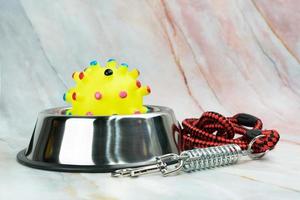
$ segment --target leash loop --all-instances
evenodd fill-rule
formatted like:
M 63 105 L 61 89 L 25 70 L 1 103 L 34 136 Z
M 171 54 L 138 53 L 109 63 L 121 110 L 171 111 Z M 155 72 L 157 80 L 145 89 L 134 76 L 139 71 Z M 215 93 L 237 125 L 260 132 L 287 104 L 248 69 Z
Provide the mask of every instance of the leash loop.
M 280 136 L 276 130 L 263 130 L 263 125 L 262 121 L 258 118 L 254 116 L 244 113 L 237 114 L 232 117 L 225 117 L 218 113 L 214 112 L 206 112 L 198 119 L 194 118 L 186 119 L 182 122 L 183 129 L 182 130 L 180 136 L 181 143 L 180 148 L 181 151 L 186 150 L 197 148 L 203 148 L 228 144 L 236 144 L 240 146 L 242 150 L 246 150 L 254 137 L 256 142 L 251 143 L 251 148 L 254 153 L 261 153 L 273 149 L 279 140 Z M 256 137 L 260 135 L 264 135 L 264 137 Z

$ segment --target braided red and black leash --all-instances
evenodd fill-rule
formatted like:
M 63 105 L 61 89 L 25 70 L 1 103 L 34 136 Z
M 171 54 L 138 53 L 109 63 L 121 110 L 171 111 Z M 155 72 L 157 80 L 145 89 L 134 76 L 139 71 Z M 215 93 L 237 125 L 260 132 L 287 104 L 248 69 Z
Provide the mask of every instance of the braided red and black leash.
M 248 114 L 242 113 L 235 115 L 232 117 L 225 117 L 218 113 L 212 112 L 205 112 L 199 119 L 193 118 L 189 119 L 185 119 L 182 123 L 183 129 L 180 134 L 179 141 L 179 146 L 181 151 L 186 150 L 197 148 L 202 148 L 214 146 L 218 146 L 228 144 L 236 144 L 240 146 L 243 150 L 247 149 L 249 144 L 253 138 L 255 138 L 260 135 L 262 135 L 265 137 L 260 137 L 256 139 L 252 147 L 253 153 L 260 153 L 268 151 L 273 149 L 279 140 L 280 137 L 278 132 L 275 130 L 262 130 L 263 124 L 261 120 L 254 116 Z
M 130 176 L 132 177 L 159 171 L 165 176 L 172 174 L 181 170 L 188 172 L 201 169 L 205 169 L 232 164 L 238 161 L 240 155 L 248 155 L 250 158 L 255 159 L 261 158 L 266 152 L 273 149 L 279 140 L 280 136 L 276 130 L 262 130 L 263 125 L 261 120 L 254 116 L 243 113 L 238 114 L 232 117 L 226 117 L 214 112 L 205 112 L 199 119 L 193 118 L 182 121 L 183 129 L 178 129 L 178 127 L 174 125 L 173 133 L 179 133 L 178 142 L 178 146 L 181 152 L 179 155 L 172 153 L 156 157 L 156 163 L 151 165 L 135 168 L 120 169 L 113 172 L 112 176 L 116 177 L 123 176 Z M 216 146 L 221 146 L 218 148 L 200 149 L 202 148 L 213 147 Z

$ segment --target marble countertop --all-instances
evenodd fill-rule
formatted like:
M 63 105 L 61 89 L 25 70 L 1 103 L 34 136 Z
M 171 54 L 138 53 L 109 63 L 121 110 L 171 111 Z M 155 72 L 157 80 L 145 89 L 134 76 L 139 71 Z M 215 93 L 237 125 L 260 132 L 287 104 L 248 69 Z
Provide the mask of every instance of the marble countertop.
M 300 123 L 299 119 L 300 107 L 300 39 L 299 35 L 300 3 L 292 0 L 235 0 L 221 1 L 215 0 L 171 1 L 109 0 L 102 1 L 86 0 L 41 1 L 25 0 L 0 1 L 0 172 L 0 199 L 60 200 L 113 199 L 278 199 L 300 199 Z M 241 112 L 251 113 L 263 119 L 266 128 L 275 128 L 281 133 L 281 139 L 277 147 L 263 159 L 253 161 L 246 159 L 236 165 L 164 178 L 158 174 L 135 178 L 113 178 L 108 174 L 61 173 L 32 169 L 16 163 L 16 154 L 28 144 L 38 112 L 43 109 L 65 105 L 61 95 L 74 84 L 71 75 L 74 71 L 80 71 L 92 60 L 97 59 L 102 64 L 109 58 L 113 58 L 141 71 L 141 81 L 151 85 L 153 93 L 144 100 L 146 104 L 164 105 L 173 108 L 179 121 L 188 117 L 199 117 L 203 111 L 212 110 L 228 116 Z

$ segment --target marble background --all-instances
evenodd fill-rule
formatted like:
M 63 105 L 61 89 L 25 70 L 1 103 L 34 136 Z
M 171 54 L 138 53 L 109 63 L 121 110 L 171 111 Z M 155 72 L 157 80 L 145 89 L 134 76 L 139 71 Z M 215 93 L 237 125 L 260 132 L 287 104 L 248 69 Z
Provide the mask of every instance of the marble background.
M 0 93 L 0 199 L 73 199 L 232 199 L 300 199 L 300 123 L 299 119 L 300 107 L 300 23 L 300 2 L 296 0 L 172 0 L 165 1 L 153 0 L 107 0 L 103 1 L 89 0 L 34 1 L 30 0 L 0 0 Z M 15 159 L 16 153 L 28 144 L 38 112 L 46 108 L 64 105 L 62 94 L 74 84 L 71 78 L 72 71 L 80 71 L 92 60 L 96 59 L 103 64 L 109 58 L 114 58 L 122 62 L 127 62 L 129 66 L 140 69 L 142 81 L 151 85 L 153 93 L 145 99 L 146 103 L 164 105 L 173 108 L 179 120 L 189 117 L 199 117 L 203 111 L 211 110 L 230 115 L 240 112 L 249 112 L 262 118 L 265 123 L 265 128 L 277 128 L 282 136 L 279 146 L 264 159 L 224 168 L 166 178 L 156 175 L 147 176 L 134 179 L 115 179 L 106 174 L 78 174 L 50 172 L 31 169 L 18 164 Z

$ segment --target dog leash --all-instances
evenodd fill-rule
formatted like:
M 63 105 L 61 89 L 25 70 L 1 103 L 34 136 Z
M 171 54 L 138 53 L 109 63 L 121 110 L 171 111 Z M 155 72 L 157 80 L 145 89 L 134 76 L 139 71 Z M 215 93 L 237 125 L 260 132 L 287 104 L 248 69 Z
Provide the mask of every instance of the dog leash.
M 156 172 L 160 172 L 165 176 L 181 171 L 190 172 L 192 171 L 206 169 L 234 164 L 243 156 L 248 156 L 252 159 L 258 159 L 264 156 L 266 152 L 273 150 L 280 138 L 279 133 L 275 130 L 263 130 L 263 124 L 260 119 L 252 115 L 244 113 L 237 114 L 232 117 L 227 117 L 215 112 L 205 112 L 199 119 L 195 118 L 185 119 L 182 123 L 183 130 L 179 130 L 178 145 L 181 152 L 179 155 L 172 153 L 156 157 L 156 164 L 135 168 L 130 168 L 120 169 L 112 172 L 112 177 L 127 176 L 133 177 Z

